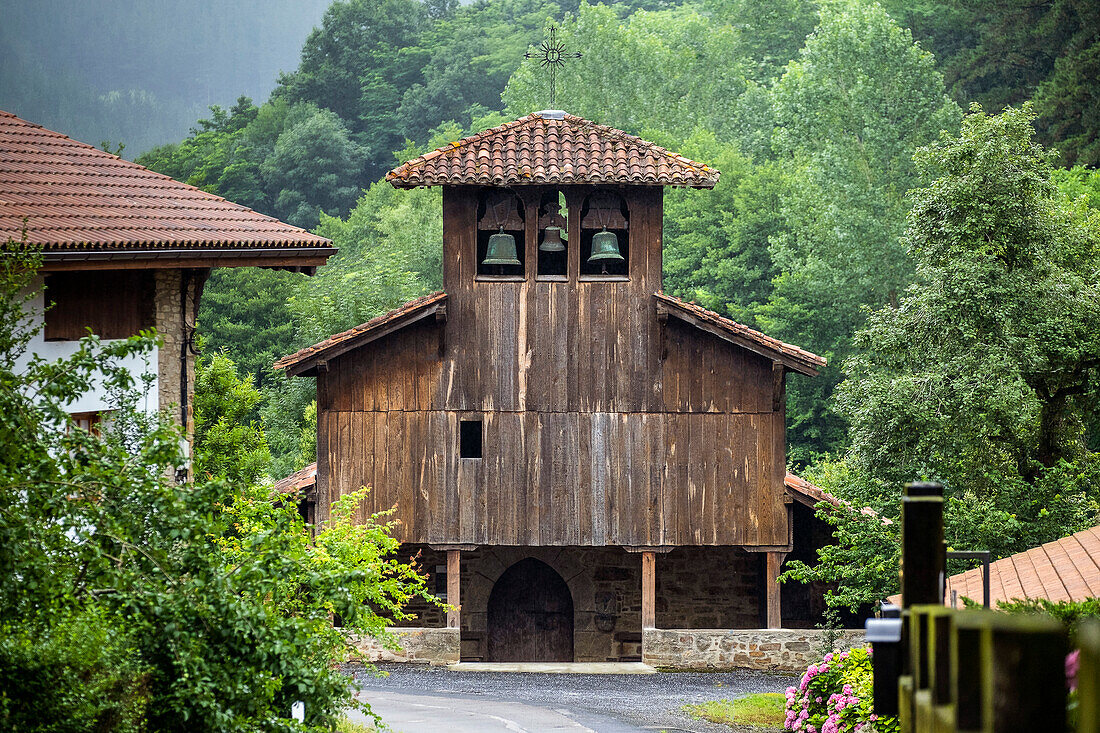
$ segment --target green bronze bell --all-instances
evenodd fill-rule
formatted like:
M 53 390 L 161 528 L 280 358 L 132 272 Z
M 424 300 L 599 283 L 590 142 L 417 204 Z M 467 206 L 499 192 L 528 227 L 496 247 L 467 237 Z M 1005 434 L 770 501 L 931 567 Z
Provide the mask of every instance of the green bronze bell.
M 625 261 L 619 250 L 617 237 L 615 233 L 607 231 L 605 226 L 602 231 L 593 235 L 591 253 L 588 262 L 590 263 L 603 260 L 620 262 Z
M 522 264 L 518 261 L 516 241 L 513 235 L 504 232 L 502 225 L 500 231 L 490 236 L 487 246 L 487 254 L 481 265 L 510 265 L 517 266 Z
M 554 226 L 547 226 L 544 230 L 543 240 L 539 246 L 539 250 L 545 252 L 560 252 L 565 250 L 561 235 L 561 228 Z

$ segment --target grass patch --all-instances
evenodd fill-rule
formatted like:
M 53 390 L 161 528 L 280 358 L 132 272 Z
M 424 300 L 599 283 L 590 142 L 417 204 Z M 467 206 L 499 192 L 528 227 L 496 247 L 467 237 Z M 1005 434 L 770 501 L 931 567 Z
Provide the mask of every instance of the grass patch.
M 346 718 L 342 718 L 338 721 L 336 729 L 337 733 L 376 733 L 378 729 L 372 725 L 362 723 L 354 722 Z
M 785 696 L 781 693 L 755 693 L 732 701 L 724 699 L 695 704 L 684 705 L 684 711 L 696 718 L 718 723 L 746 725 L 768 728 L 782 728 L 785 720 Z

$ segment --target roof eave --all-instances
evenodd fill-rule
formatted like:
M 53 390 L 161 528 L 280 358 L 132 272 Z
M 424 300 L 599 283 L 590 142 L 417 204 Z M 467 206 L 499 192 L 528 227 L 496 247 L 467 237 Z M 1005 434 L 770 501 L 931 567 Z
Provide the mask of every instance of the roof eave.
M 699 318 L 681 306 L 676 300 L 657 292 L 657 311 L 659 315 L 671 315 L 690 325 L 772 361 L 780 363 L 789 370 L 808 376 L 817 376 L 821 367 L 825 366 L 824 360 L 819 363 L 797 357 L 727 330 L 706 320 Z
M 80 250 L 70 249 L 43 250 L 41 270 L 52 271 L 110 269 L 145 269 L 203 267 L 260 267 L 311 271 L 326 264 L 328 259 L 339 251 L 335 247 L 311 245 L 253 248 L 115 249 Z
M 423 306 L 402 314 L 373 328 L 367 329 L 348 338 L 307 353 L 293 354 L 282 358 L 273 364 L 275 369 L 285 369 L 289 376 L 317 376 L 320 366 L 331 359 L 355 350 L 433 315 L 439 320 L 446 320 L 446 297 L 444 296 Z

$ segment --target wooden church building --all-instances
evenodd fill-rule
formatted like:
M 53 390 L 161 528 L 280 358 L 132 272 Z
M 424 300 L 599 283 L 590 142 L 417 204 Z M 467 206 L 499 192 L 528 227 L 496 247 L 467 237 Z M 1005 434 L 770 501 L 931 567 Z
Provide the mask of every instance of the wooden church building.
M 445 617 L 428 608 L 418 623 L 459 628 L 462 659 L 493 661 L 596 661 L 638 659 L 644 628 L 760 628 L 811 624 L 814 599 L 792 587 L 792 612 L 784 611 L 776 578 L 798 532 L 808 532 L 813 511 L 794 501 L 785 486 L 784 384 L 789 371 L 813 377 L 826 360 L 662 292 L 662 223 L 664 187 L 713 188 L 720 172 L 625 133 L 556 110 L 529 115 L 406 162 L 386 176 L 395 187 L 443 186 L 443 289 L 282 359 L 275 365 L 295 375 L 316 377 L 318 406 L 317 521 L 324 522 L 330 502 L 365 485 L 372 487 L 365 514 L 395 507 L 402 548 L 419 555 L 434 587 L 458 608 Z

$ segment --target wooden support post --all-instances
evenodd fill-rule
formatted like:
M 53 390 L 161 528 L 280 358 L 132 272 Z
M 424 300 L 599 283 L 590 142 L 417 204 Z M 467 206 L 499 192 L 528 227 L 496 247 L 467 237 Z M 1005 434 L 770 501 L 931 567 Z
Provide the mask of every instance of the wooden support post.
M 655 552 L 645 550 L 642 554 L 642 629 L 655 628 Z
M 781 616 L 780 587 L 778 579 L 784 553 L 774 552 L 767 552 L 766 557 L 766 576 L 765 580 L 766 604 L 766 626 L 770 629 L 776 629 L 781 628 Z
M 460 550 L 447 550 L 447 603 L 453 607 L 447 614 L 447 628 L 460 628 Z

